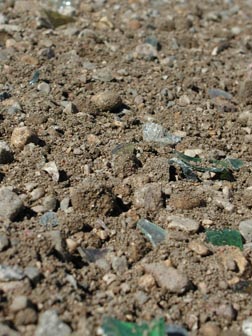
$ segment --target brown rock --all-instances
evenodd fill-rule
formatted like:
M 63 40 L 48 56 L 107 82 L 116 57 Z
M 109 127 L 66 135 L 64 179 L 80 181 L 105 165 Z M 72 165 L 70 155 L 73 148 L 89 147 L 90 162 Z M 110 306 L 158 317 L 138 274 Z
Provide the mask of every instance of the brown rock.
M 145 271 L 151 274 L 152 274 L 158 285 L 162 288 L 167 290 L 168 292 L 180 294 L 184 293 L 188 288 L 189 286 L 189 281 L 186 275 L 180 272 L 176 269 L 172 267 L 167 267 L 165 264 L 161 263 L 154 263 L 150 264 L 145 264 L 144 267 Z
M 206 205 L 206 203 L 203 199 L 203 198 L 197 195 L 185 193 L 181 193 L 179 194 L 172 194 L 170 199 L 169 204 L 170 206 L 176 209 L 190 210 L 194 208 L 201 207 Z
M 247 259 L 243 256 L 243 254 L 238 248 L 231 246 L 226 246 L 217 250 L 217 255 L 224 266 L 226 270 L 237 271 L 238 271 L 240 275 L 244 274 L 248 267 L 248 263 Z
M 36 138 L 35 132 L 28 128 L 27 126 L 22 126 L 24 127 L 18 127 L 14 128 L 14 129 L 11 136 L 11 145 L 19 149 L 23 149 L 25 145 L 32 142 L 36 142 L 37 139 Z
M 146 291 L 150 291 L 155 285 L 155 281 L 154 277 L 150 274 L 146 274 L 142 276 L 141 276 L 138 281 L 138 283 L 139 287 L 145 290 Z
M 214 323 L 212 322 L 206 322 L 200 329 L 200 335 L 203 336 L 219 336 L 221 332 L 220 328 Z
M 141 28 L 141 23 L 140 21 L 136 19 L 133 19 L 129 21 L 128 24 L 128 28 L 132 30 L 139 30 L 137 29 Z
M 197 254 L 201 256 L 206 256 L 210 254 L 210 251 L 206 245 L 202 242 L 196 240 L 191 240 L 188 246 L 189 248 L 190 249 Z
M 37 313 L 34 309 L 30 308 L 27 308 L 18 312 L 15 318 L 15 323 L 18 325 L 26 325 L 35 324 L 37 321 Z
M 113 111 L 120 107 L 122 104 L 122 100 L 120 96 L 120 95 L 115 92 L 111 91 L 105 91 L 97 94 L 92 97 L 92 103 L 101 111 Z
M 248 104 L 252 102 L 252 80 L 247 80 L 243 82 L 240 87 L 240 93 L 241 101 L 246 104 Z

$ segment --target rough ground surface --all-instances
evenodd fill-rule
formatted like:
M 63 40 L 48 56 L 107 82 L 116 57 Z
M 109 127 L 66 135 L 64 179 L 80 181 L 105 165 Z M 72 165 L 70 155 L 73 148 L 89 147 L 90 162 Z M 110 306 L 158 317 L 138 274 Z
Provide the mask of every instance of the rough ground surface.
M 251 222 L 240 225 L 241 221 L 251 219 L 252 197 L 251 159 L 252 125 L 252 7 L 250 1 L 237 0 L 199 1 L 195 0 L 181 1 L 170 0 L 82 1 L 76 12 L 76 22 L 53 29 L 42 20 L 39 4 L 35 1 L 1 1 L 0 30 L 0 105 L 1 167 L 0 211 L 1 219 L 0 248 L 0 329 L 8 335 L 47 335 L 43 329 L 51 318 L 48 335 L 97 335 L 104 316 L 113 316 L 126 321 L 138 322 L 163 316 L 167 323 L 183 326 L 193 335 L 242 335 L 242 324 L 251 317 L 251 286 L 243 292 L 234 290 L 235 283 L 252 278 Z M 172 156 L 172 146 L 143 141 L 142 126 L 146 121 L 154 121 L 175 134 L 182 135 L 183 139 L 174 149 L 181 151 L 193 150 L 203 158 L 239 158 L 248 164 L 235 174 L 233 182 L 221 181 L 213 174 L 202 174 L 199 182 L 186 180 L 179 170 L 169 166 L 168 161 Z M 239 224 L 246 243 L 243 251 L 233 247 L 218 247 L 205 243 L 205 231 L 209 228 L 230 228 L 239 230 Z M 167 240 L 154 249 L 135 225 L 139 218 L 146 218 L 169 231 Z M 207 91 L 213 88 L 223 89 L 232 96 L 212 98 Z M 28 83 L 37 69 L 40 73 L 39 80 L 33 84 Z M 56 213 L 52 222 L 41 215 L 49 211 Z M 180 221 L 177 216 L 193 221 Z

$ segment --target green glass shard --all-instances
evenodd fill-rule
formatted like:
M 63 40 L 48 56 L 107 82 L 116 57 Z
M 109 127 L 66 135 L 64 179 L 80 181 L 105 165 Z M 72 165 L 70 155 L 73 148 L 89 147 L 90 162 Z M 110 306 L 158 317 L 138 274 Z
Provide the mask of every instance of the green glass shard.
M 64 15 L 61 14 L 56 11 L 51 10 L 47 9 L 43 9 L 43 11 L 46 17 L 50 24 L 53 28 L 56 28 L 62 25 L 75 22 L 75 20 L 73 17 Z
M 141 230 L 141 231 L 146 237 L 152 243 L 153 247 L 157 247 L 158 243 L 159 244 L 166 239 L 167 235 L 167 231 L 166 231 L 160 227 L 153 223 L 145 219 L 140 219 L 137 223 L 137 228 Z
M 165 325 L 163 317 L 157 320 L 153 320 L 150 324 L 144 323 L 140 324 L 125 322 L 116 319 L 114 318 L 108 317 L 104 319 L 102 326 L 103 331 L 105 336 L 165 336 Z
M 212 245 L 221 246 L 227 245 L 231 246 L 235 246 L 241 249 L 242 251 L 243 247 L 243 244 L 242 237 L 239 231 L 235 230 L 224 229 L 222 230 L 207 230 L 206 232 L 206 236 L 207 242 L 214 244 Z

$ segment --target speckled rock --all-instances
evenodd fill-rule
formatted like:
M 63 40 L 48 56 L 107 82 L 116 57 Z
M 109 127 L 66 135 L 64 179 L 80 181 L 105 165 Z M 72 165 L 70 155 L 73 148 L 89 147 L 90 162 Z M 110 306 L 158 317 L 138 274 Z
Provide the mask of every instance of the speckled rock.
M 105 91 L 97 94 L 92 97 L 92 103 L 101 111 L 108 111 L 112 112 L 119 108 L 122 104 L 122 100 L 119 94 L 113 91 Z

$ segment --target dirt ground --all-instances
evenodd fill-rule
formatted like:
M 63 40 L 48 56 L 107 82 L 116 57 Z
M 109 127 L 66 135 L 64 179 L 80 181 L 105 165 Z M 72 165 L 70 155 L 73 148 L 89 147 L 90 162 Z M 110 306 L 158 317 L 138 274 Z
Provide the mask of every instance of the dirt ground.
M 252 2 L 243 0 L 124 0 L 82 0 L 71 15 L 75 21 L 56 28 L 50 25 L 38 1 L 0 1 L 0 139 L 7 144 L 12 155 L 7 161 L 1 160 L 1 188 L 9 187 L 24 206 L 12 216 L 6 216 L 4 211 L 8 206 L 1 198 L 0 264 L 20 271 L 21 276 L 0 276 L 0 335 L 54 335 L 41 331 L 43 312 L 53 309 L 64 327 L 57 335 L 100 335 L 103 318 L 108 315 L 133 323 L 164 317 L 166 324 L 182 326 L 192 335 L 243 335 L 245 322 L 251 318 L 252 234 L 244 235 L 244 251 L 228 246 L 214 246 L 206 242 L 206 229 L 241 229 L 240 222 L 251 219 L 252 197 L 251 159 L 252 128 Z M 238 158 L 244 161 L 245 166 L 235 172 L 233 181 L 220 180 L 215 173 L 198 173 L 199 181 L 188 180 L 178 168 L 167 161 L 174 156 L 174 150 L 199 156 L 203 159 Z M 160 144 L 143 138 L 143 124 L 154 121 L 182 139 L 177 145 Z M 135 224 L 143 217 L 168 231 L 167 239 L 155 248 Z M 171 289 L 150 268 L 158 265 L 175 270 L 174 280 L 180 289 Z M 194 220 L 194 226 L 171 225 L 171 215 Z M 55 223 L 45 225 L 42 215 L 55 213 Z M 221 89 L 230 95 L 214 97 L 209 89 Z M 185 288 L 179 287 L 182 273 L 189 285 Z M 252 335 L 252 324 L 245 335 Z M 39 71 L 39 78 L 33 78 L 35 71 Z

